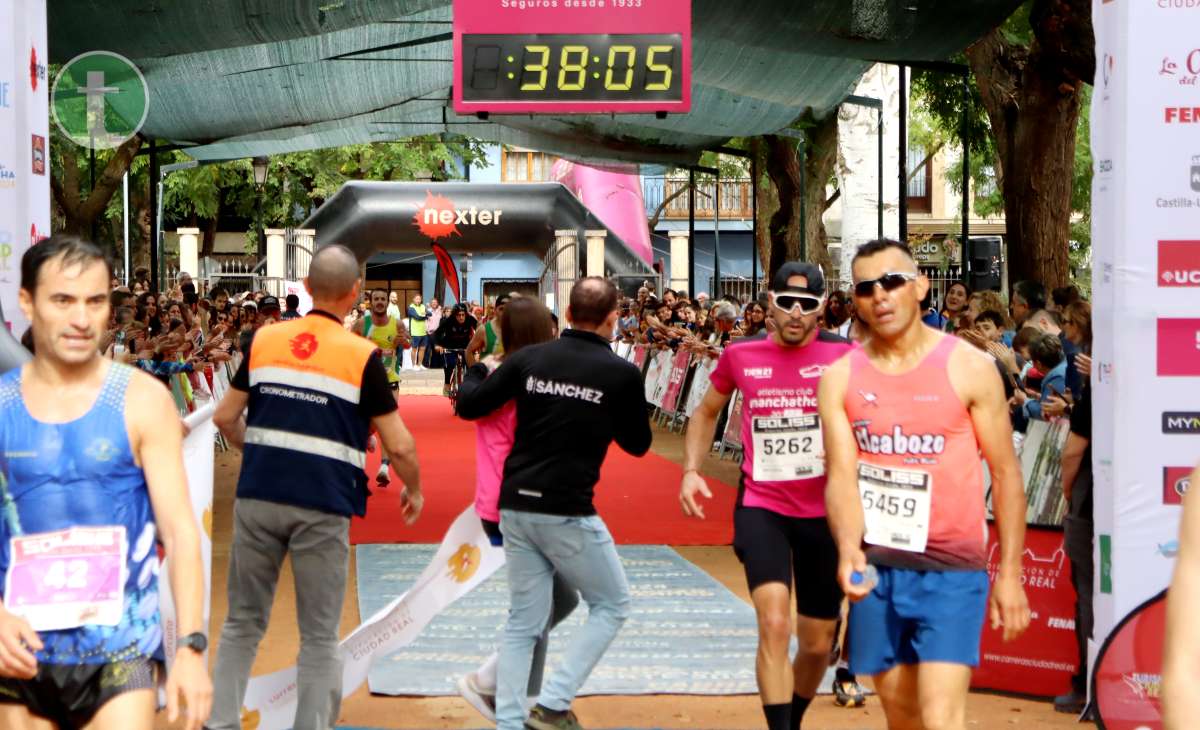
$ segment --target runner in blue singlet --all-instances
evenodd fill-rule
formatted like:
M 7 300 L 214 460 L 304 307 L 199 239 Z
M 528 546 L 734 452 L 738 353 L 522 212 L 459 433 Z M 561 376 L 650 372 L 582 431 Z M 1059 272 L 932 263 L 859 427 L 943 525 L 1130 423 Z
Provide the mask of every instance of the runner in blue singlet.
M 171 561 L 180 644 L 167 685 L 169 719 L 173 721 L 186 702 L 187 728 L 200 728 L 210 711 L 211 687 L 204 664 L 203 589 L 198 530 L 189 501 L 182 461 L 180 420 L 167 391 L 150 376 L 100 357 L 97 344 L 108 317 L 107 290 L 111 272 L 98 247 L 77 238 L 58 235 L 30 249 L 23 258 L 20 302 L 32 325 L 35 360 L 0 377 L 0 570 L 4 577 L 0 607 L 0 727 L 41 727 L 46 720 L 62 727 L 151 728 L 157 703 L 156 684 L 164 657 L 159 609 L 157 540 L 161 540 Z

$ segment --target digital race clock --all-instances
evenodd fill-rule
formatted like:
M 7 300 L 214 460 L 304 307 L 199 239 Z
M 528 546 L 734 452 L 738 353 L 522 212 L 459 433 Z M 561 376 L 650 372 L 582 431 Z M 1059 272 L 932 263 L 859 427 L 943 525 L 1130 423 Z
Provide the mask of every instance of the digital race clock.
M 538 3 L 514 0 L 454 0 L 454 110 L 459 113 L 681 113 L 690 110 L 690 0 L 547 0 Z

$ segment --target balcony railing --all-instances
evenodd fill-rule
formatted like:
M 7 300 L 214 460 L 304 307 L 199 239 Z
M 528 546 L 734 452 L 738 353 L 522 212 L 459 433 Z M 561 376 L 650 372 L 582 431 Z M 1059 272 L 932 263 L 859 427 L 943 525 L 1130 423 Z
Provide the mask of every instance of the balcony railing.
M 663 201 L 679 192 L 678 196 L 668 203 L 660 219 L 686 219 L 688 215 L 687 179 L 655 177 L 643 177 L 643 192 L 647 216 L 653 216 Z M 750 178 L 720 180 L 720 216 L 722 220 L 749 219 L 753 216 L 752 206 L 753 198 Z M 697 180 L 696 189 L 695 218 L 700 219 L 714 219 L 715 182 L 711 180 Z

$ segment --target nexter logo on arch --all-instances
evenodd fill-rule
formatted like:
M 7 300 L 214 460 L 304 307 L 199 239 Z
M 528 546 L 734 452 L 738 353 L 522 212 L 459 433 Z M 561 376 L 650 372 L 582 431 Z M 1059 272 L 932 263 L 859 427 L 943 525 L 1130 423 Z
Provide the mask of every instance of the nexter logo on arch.
M 458 225 L 499 225 L 503 213 L 503 209 L 479 209 L 473 206 L 468 209 L 459 210 L 449 198 L 441 195 L 435 195 L 427 191 L 427 198 L 418 208 L 414 218 L 414 223 L 423 234 L 434 240 L 452 235 L 463 236 L 462 232 L 458 229 Z

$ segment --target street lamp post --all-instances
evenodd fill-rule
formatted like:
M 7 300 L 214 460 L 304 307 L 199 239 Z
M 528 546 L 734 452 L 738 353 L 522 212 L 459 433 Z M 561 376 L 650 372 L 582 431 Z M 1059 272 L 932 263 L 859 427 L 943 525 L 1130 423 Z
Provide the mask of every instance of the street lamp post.
M 258 246 L 257 254 L 260 260 L 266 255 L 266 240 L 263 219 L 263 197 L 262 192 L 267 178 L 269 167 L 269 158 L 265 156 L 255 156 L 252 161 L 252 166 L 254 181 L 257 191 L 257 198 L 256 202 Z

